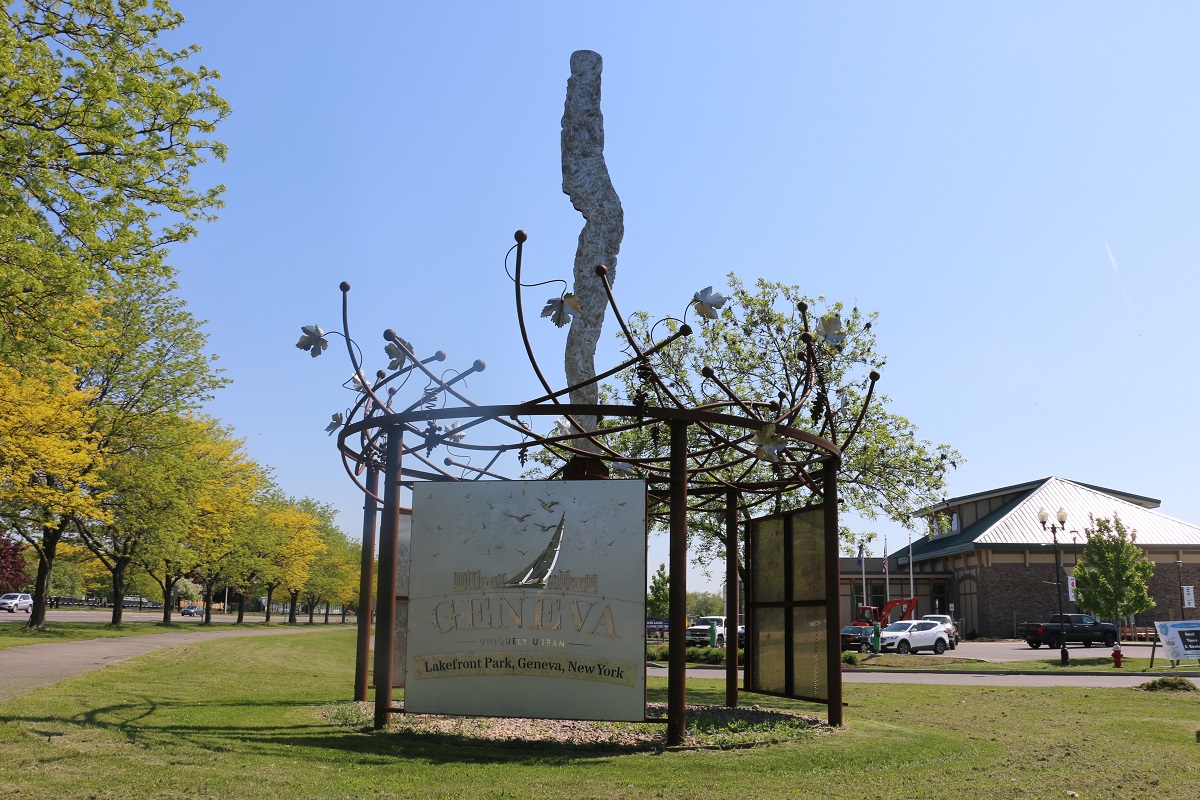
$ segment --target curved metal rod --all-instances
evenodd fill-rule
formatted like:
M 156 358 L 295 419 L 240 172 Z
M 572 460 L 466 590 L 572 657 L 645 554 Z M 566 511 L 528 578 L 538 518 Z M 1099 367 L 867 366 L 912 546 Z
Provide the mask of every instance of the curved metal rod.
M 523 244 L 528 238 L 524 231 L 519 230 L 514 235 L 517 251 L 515 266 L 515 297 L 518 322 L 521 337 L 525 347 L 528 359 L 539 381 L 547 393 L 549 398 L 557 402 L 556 395 L 542 372 L 534 354 L 532 346 L 528 336 L 523 310 L 521 274 L 522 266 Z
M 857 420 L 841 446 L 842 449 L 848 446 L 854 439 L 865 417 L 868 410 L 875 386 L 881 376 L 877 371 L 873 370 L 868 375 L 870 382 L 868 388 L 867 394 L 862 404 Z

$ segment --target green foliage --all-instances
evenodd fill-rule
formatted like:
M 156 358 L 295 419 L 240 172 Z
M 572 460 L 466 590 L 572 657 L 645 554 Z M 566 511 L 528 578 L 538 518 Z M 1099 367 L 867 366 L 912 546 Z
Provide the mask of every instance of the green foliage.
M 184 19 L 163 0 L 45 2 L 41 0 L 17 0 L 6 4 L 0 38 L 0 169 L 6 178 L 0 186 L 0 349 L 10 351 L 12 342 L 53 349 L 63 344 L 60 334 L 90 313 L 76 301 L 114 277 L 169 276 L 165 248 L 193 236 L 195 222 L 209 218 L 224 187 L 192 188 L 192 170 L 210 157 L 225 158 L 225 147 L 209 137 L 230 109 L 211 84 L 220 76 L 205 67 L 187 68 L 199 48 L 192 46 L 175 51 L 161 47 L 158 38 L 180 27 Z
M 687 614 L 692 617 L 701 616 L 716 616 L 721 614 L 724 606 L 722 597 L 714 592 L 687 592 Z
M 861 661 L 860 655 L 858 653 L 850 651 L 844 651 L 841 656 L 842 663 L 848 666 L 857 667 Z
M 1118 516 L 1114 514 L 1113 518 L 1092 518 L 1090 527 L 1084 530 L 1087 542 L 1074 573 L 1079 609 L 1110 620 L 1120 620 L 1153 608 L 1156 604 L 1150 597 L 1148 585 L 1154 569 L 1153 564 L 1136 543 L 1136 530 L 1127 530 Z
M 872 370 L 881 370 L 887 361 L 876 349 L 876 314 L 804 296 L 799 287 L 759 279 L 751 290 L 730 273 L 730 297 L 715 320 L 697 319 L 693 336 L 682 337 L 649 359 L 685 407 L 728 407 L 730 398 L 711 380 L 702 377 L 707 366 L 744 402 L 779 403 L 788 408 L 805 401 L 799 411 L 781 422 L 828 439 L 844 450 L 838 492 L 844 509 L 870 522 L 881 515 L 911 527 L 917 512 L 942 498 L 947 470 L 964 460 L 951 446 L 919 439 L 912 421 L 888 410 L 889 398 L 876 392 L 859 424 Z M 725 521 L 715 514 L 694 514 L 689 520 L 689 549 L 703 564 L 724 556 Z M 846 339 L 831 345 L 818 337 L 814 340 L 813 361 L 824 377 L 829 393 L 810 388 L 809 350 L 802 338 L 806 321 L 798 304 L 806 303 L 809 330 L 821 319 L 840 314 Z M 609 442 L 613 449 L 632 458 L 665 457 L 668 442 L 651 427 L 615 434 Z M 710 454 L 710 463 L 741 458 L 728 477 L 746 480 L 773 480 L 775 465 L 766 460 L 746 460 L 738 450 Z M 625 373 L 620 386 L 605 386 L 605 395 L 624 403 L 660 402 L 638 374 Z M 669 320 L 654 331 L 650 315 L 640 312 L 629 319 L 634 338 L 645 343 L 679 329 L 679 323 Z M 766 513 L 805 506 L 812 499 L 807 490 L 793 490 Z M 843 529 L 846 539 L 862 535 Z
M 646 615 L 652 618 L 668 618 L 670 604 L 669 581 L 665 564 L 660 564 L 651 580 L 647 596 Z

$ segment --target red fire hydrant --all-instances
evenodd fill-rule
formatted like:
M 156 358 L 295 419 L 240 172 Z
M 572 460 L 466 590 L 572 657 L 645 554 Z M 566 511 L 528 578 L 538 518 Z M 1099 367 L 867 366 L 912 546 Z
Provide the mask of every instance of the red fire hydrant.
M 1121 668 L 1122 664 L 1122 653 L 1120 645 L 1118 644 L 1114 646 L 1112 653 L 1113 664 L 1114 668 Z

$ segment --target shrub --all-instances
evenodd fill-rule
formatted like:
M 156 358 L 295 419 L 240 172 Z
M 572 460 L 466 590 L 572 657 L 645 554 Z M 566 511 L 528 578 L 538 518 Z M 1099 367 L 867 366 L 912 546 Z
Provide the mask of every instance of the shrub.
M 842 663 L 849 666 L 858 666 L 860 663 L 860 657 L 858 653 L 850 651 L 842 652 Z
M 1147 691 L 1197 691 L 1197 686 L 1187 679 L 1175 677 L 1162 677 L 1140 685 L 1137 687 Z

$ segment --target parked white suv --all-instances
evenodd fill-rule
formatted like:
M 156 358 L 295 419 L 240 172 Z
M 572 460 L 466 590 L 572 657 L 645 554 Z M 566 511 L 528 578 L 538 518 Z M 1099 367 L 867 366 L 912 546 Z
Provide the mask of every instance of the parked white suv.
M 31 595 L 24 593 L 7 593 L 0 597 L 0 610 L 6 610 L 11 613 L 23 610 L 30 613 L 33 604 Z
M 938 655 L 943 654 L 948 647 L 947 635 L 941 623 L 931 620 L 908 620 L 897 622 L 887 626 L 881 632 L 880 647 L 882 651 L 893 651 L 900 654 L 906 654 L 924 649 L 931 650 Z

